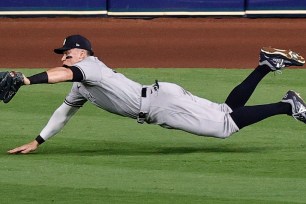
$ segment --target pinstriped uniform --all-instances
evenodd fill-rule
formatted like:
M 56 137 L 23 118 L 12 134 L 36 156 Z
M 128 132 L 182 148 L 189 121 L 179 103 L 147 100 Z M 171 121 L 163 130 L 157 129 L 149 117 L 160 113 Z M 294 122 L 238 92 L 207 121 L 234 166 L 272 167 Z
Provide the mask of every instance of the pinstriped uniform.
M 141 109 L 146 108 L 146 115 L 145 122 L 153 124 L 157 124 L 163 127 L 178 129 L 198 135 L 209 136 L 224 138 L 239 130 L 229 114 L 232 110 L 225 104 L 218 104 L 202 98 L 193 95 L 179 86 L 175 84 L 163 82 L 159 82 L 159 88 L 157 89 L 152 86 L 144 86 L 127 78 L 123 75 L 115 72 L 95 57 L 91 56 L 74 65 L 80 69 L 83 75 L 83 82 L 74 82 L 71 91 L 67 96 L 65 100 L 66 104 L 71 106 L 80 107 L 87 101 L 89 101 L 98 107 L 115 114 L 136 119 Z M 141 97 L 142 87 L 147 87 L 148 92 L 145 99 Z M 144 104 L 148 107 L 140 107 Z

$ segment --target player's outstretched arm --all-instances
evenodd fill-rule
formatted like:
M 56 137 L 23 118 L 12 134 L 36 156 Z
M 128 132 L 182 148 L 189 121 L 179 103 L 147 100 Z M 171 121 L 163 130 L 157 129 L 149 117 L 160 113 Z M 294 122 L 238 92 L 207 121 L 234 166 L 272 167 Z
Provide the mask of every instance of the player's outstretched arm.
M 73 73 L 71 69 L 63 67 L 57 67 L 41 73 L 33 75 L 34 76 L 27 77 L 23 74 L 21 72 L 9 71 L 4 72 L 0 72 L 0 103 L 2 100 L 5 104 L 6 103 L 10 102 L 17 92 L 22 85 L 38 84 L 47 83 L 56 83 L 68 81 L 73 81 Z
M 25 144 L 19 147 L 9 150 L 8 153 L 13 154 L 17 154 L 19 153 L 26 154 L 30 152 L 35 151 L 38 147 L 39 145 L 37 141 L 35 140 L 27 144 Z
M 79 107 L 73 107 L 63 103 L 53 114 L 49 120 L 47 124 L 41 132 L 39 136 L 37 136 L 35 140 L 27 144 L 25 144 L 21 146 L 8 151 L 8 153 L 13 154 L 21 153 L 24 154 L 34 151 L 38 148 L 38 146 L 44 142 L 58 133 L 66 124 L 74 114 L 78 111 Z
M 50 70 L 44 72 L 33 75 L 34 76 L 26 77 L 24 75 L 24 84 L 27 85 L 35 84 L 52 83 L 58 83 L 62 82 L 71 81 L 73 78 L 73 73 L 71 70 L 64 67 L 55 67 L 57 68 L 48 69 Z

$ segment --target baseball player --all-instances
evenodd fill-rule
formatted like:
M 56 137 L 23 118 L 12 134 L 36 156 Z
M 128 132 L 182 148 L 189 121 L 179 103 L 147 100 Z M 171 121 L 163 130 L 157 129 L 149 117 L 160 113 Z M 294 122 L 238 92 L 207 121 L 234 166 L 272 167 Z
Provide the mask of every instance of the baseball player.
M 73 82 L 72 88 L 62 104 L 55 111 L 38 136 L 31 142 L 8 151 L 10 153 L 28 153 L 37 149 L 39 145 L 58 133 L 75 113 L 88 101 L 96 106 L 109 112 L 134 119 L 141 123 L 156 124 L 166 128 L 179 129 L 196 135 L 220 138 L 226 138 L 243 128 L 272 116 L 283 114 L 289 115 L 306 124 L 306 105 L 300 96 L 296 92 L 289 90 L 279 102 L 264 105 L 250 106 L 245 105 L 258 84 L 268 73 L 278 71 L 290 66 L 302 66 L 305 62 L 304 58 L 295 52 L 288 50 L 283 50 L 272 48 L 261 48 L 259 64 L 246 79 L 232 90 L 224 103 L 219 104 L 196 96 L 176 84 L 157 81 L 151 85 L 142 85 L 127 78 L 123 75 L 109 68 L 95 56 L 89 40 L 80 35 L 72 35 L 65 39 L 62 47 L 53 50 L 57 54 L 61 54 L 63 66 L 50 69 L 44 72 L 28 77 L 24 76 L 23 83 L 26 85 L 48 83 Z

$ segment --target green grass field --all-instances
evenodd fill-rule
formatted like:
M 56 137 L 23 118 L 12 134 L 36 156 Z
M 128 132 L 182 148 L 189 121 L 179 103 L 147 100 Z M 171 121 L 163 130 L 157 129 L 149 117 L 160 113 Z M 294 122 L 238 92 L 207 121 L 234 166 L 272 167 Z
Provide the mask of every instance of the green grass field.
M 9 104 L 0 103 L 0 127 L 1 131 L 0 154 L 0 203 L 124 203 L 230 203 L 306 203 L 306 126 L 287 116 L 274 117 L 244 129 L 225 140 L 212 138 L 195 136 L 184 132 L 164 129 L 153 125 L 139 125 L 136 121 L 107 113 L 88 103 L 77 113 L 60 133 L 43 144 L 36 152 L 26 155 L 9 155 L 5 151 L 33 140 L 39 133 L 53 112 L 62 102 L 71 87 L 70 82 L 53 85 L 36 85 L 23 87 Z M 154 80 L 174 82 L 179 84 L 196 95 L 218 102 L 223 102 L 231 89 L 247 76 L 252 70 L 200 69 L 118 69 L 118 71 L 135 80 L 144 84 L 152 84 Z M 279 101 L 289 89 L 296 90 L 306 97 L 305 80 L 306 70 L 297 69 L 295 70 L 285 70 L 282 75 L 268 75 L 258 87 L 247 105 L 252 105 Z M 41 70 L 21 70 L 28 75 L 42 71 Z

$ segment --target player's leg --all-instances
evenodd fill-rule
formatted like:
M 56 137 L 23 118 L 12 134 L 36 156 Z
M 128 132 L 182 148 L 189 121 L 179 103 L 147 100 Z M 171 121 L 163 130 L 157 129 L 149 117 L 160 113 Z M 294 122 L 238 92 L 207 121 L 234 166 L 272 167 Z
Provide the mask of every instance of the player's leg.
M 288 91 L 287 93 L 279 103 L 254 106 L 246 106 L 238 108 L 231 113 L 226 113 L 206 106 L 202 106 L 198 103 L 186 97 L 178 97 L 168 93 L 173 93 L 167 88 L 167 84 L 162 84 L 157 94 L 150 95 L 150 103 L 151 101 L 150 109 L 147 120 L 146 122 L 159 125 L 166 128 L 171 128 L 178 129 L 198 135 L 225 138 L 236 132 L 244 127 L 255 123 L 267 118 L 275 115 L 286 114 L 291 115 L 302 122 L 306 123 L 306 105 L 296 92 Z M 171 88 L 170 83 L 168 88 Z
M 152 124 L 157 124 L 165 128 L 176 129 L 182 130 L 196 135 L 205 136 L 215 137 L 220 138 L 225 138 L 233 133 L 238 131 L 239 129 L 233 120 L 228 113 L 221 111 L 210 106 L 203 105 L 186 97 L 177 97 L 169 94 L 168 89 L 162 91 L 163 87 L 161 87 L 158 92 L 158 94 L 154 95 L 150 98 L 150 110 L 146 122 Z
M 197 103 L 200 107 L 204 107 L 224 112 L 232 112 L 232 110 L 226 104 L 222 103 L 223 104 L 216 103 L 204 98 L 199 97 L 194 95 L 190 92 L 186 90 L 180 86 L 176 84 L 165 82 L 159 82 L 159 86 L 160 88 L 159 92 L 164 92 L 162 91 L 167 90 L 167 95 L 170 95 L 177 98 L 189 100 L 191 101 L 185 103 Z
M 302 66 L 305 62 L 304 58 L 300 55 L 295 52 L 288 50 L 282 50 L 269 47 L 261 49 L 260 55 L 259 66 L 241 83 L 233 89 L 227 98 L 225 102 L 232 110 L 244 106 L 249 99 L 252 94 L 259 83 L 268 73 L 272 71 L 272 72 L 281 70 L 286 67 L 293 66 Z
M 232 110 L 244 106 L 251 96 L 259 83 L 271 70 L 267 65 L 263 65 L 259 66 L 254 70 L 251 73 L 247 78 L 233 89 L 228 96 L 225 102 Z
M 283 98 L 281 102 L 271 104 L 252 106 L 244 106 L 236 109 L 230 114 L 233 120 L 240 129 L 244 127 L 258 122 L 272 116 L 277 115 L 284 114 L 291 115 L 298 120 L 306 123 L 306 105 L 302 98 L 299 95 L 299 94 L 293 91 L 288 91 Z

